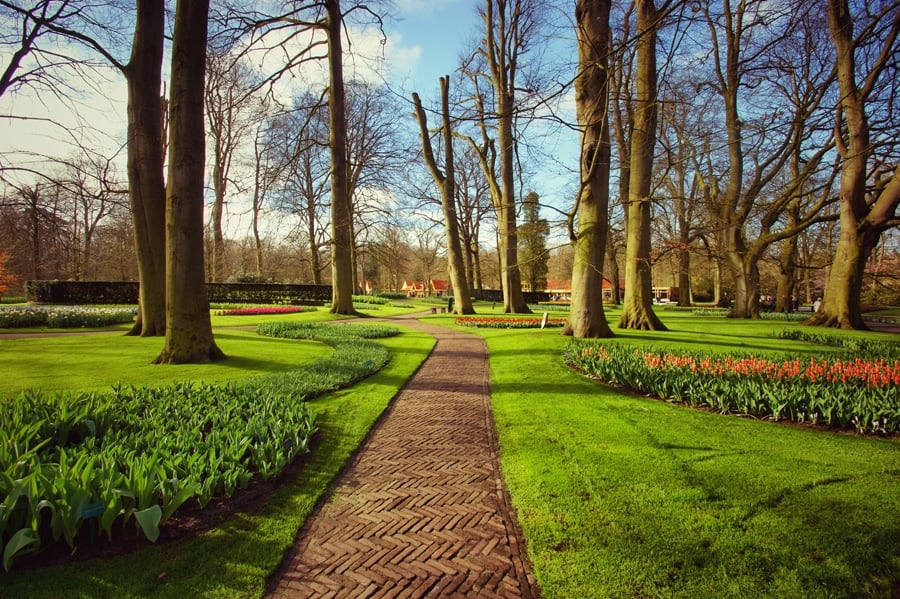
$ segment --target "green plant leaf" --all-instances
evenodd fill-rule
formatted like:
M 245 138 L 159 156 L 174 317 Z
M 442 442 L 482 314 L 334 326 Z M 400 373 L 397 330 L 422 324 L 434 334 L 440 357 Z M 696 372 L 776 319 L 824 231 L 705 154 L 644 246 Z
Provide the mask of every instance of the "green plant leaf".
M 3 563 L 5 571 L 9 571 L 13 560 L 18 555 L 36 549 L 40 542 L 38 535 L 30 528 L 24 528 L 17 531 L 10 539 L 4 548 L 3 557 Z
M 142 531 L 148 540 L 155 542 L 158 538 L 160 533 L 159 526 L 162 516 L 162 511 L 160 505 L 154 505 L 148 508 L 133 513 Z

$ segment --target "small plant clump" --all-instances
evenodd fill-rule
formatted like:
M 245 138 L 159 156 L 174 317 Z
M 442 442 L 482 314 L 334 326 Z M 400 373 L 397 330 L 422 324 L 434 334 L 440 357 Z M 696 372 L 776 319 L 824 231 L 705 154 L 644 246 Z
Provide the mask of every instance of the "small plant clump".
M 137 312 L 135 307 L 104 308 L 77 306 L 1 306 L 0 311 L 0 328 L 26 328 L 37 327 L 60 328 L 90 328 L 110 326 L 117 324 L 133 322 Z
M 773 360 L 744 355 L 716 355 L 645 350 L 624 346 L 606 346 L 593 342 L 576 341 L 569 346 L 566 353 L 568 363 L 589 375 L 605 382 L 655 396 L 670 401 L 711 408 L 726 413 L 738 413 L 776 420 L 788 420 L 844 428 L 852 428 L 861 433 L 900 433 L 900 360 L 877 358 L 834 359 L 796 358 Z

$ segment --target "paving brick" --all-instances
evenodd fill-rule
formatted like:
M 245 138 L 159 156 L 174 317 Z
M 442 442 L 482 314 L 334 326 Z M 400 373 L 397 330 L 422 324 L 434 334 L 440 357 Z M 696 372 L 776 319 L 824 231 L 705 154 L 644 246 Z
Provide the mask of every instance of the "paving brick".
M 408 317 L 401 323 L 435 335 L 438 344 L 419 370 L 394 399 L 387 412 L 337 481 L 332 497 L 320 505 L 305 524 L 270 585 L 267 596 L 290 599 L 304 597 L 521 597 L 530 599 L 540 597 L 515 520 L 511 512 L 497 457 L 496 439 L 490 408 L 490 389 L 486 347 L 481 337 L 424 323 Z

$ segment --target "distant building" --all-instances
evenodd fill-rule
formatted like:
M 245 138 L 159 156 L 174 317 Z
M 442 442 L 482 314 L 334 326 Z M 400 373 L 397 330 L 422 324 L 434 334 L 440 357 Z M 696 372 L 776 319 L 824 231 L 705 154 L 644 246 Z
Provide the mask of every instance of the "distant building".
M 452 295 L 452 286 L 449 280 L 434 279 L 430 279 L 427 284 L 422 281 L 404 281 L 401 291 L 411 298 L 423 298 L 429 296 L 437 296 L 442 297 Z
M 548 280 L 547 283 L 546 293 L 550 294 L 551 299 L 559 301 L 571 301 L 571 280 Z M 612 301 L 613 284 L 605 277 L 602 281 L 602 293 L 604 301 Z M 619 286 L 620 292 L 624 294 L 624 281 L 619 280 Z

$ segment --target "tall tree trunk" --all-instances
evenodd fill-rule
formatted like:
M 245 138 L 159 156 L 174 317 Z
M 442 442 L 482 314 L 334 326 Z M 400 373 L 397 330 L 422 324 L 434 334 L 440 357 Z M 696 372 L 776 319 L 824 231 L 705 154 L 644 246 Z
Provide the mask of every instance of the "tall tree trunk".
M 448 271 L 453 289 L 454 307 L 453 312 L 459 314 L 471 314 L 475 312 L 472 305 L 468 282 L 465 275 L 465 268 L 456 210 L 456 188 L 453 149 L 453 134 L 451 124 L 449 106 L 449 76 L 440 78 L 443 138 L 445 147 L 445 170 L 442 174 L 437 165 L 428 132 L 426 116 L 418 95 L 414 93 L 412 97 L 419 126 L 425 160 L 432 177 L 440 190 L 448 255 Z
M 353 292 L 352 235 L 352 209 L 348 177 L 346 103 L 342 63 L 342 16 L 340 0 L 326 0 L 328 57 L 330 85 L 329 102 L 329 112 L 332 196 L 332 281 L 333 293 L 331 314 L 355 315 L 352 299 Z
M 607 245 L 606 264 L 605 269 L 608 274 L 607 278 L 611 285 L 611 292 L 610 303 L 616 306 L 621 305 L 621 289 L 619 284 L 621 275 L 619 270 L 615 245 L 613 241 L 613 237 L 607 230 Z
M 604 313 L 602 293 L 602 281 L 608 231 L 609 178 L 611 157 L 608 104 L 609 88 L 607 51 L 610 38 L 609 16 L 610 0 L 578 0 L 575 7 L 576 29 L 579 53 L 578 74 L 575 81 L 576 110 L 579 124 L 582 129 L 581 152 L 581 188 L 576 199 L 578 231 L 574 238 L 574 248 L 570 315 L 563 333 L 579 338 L 613 337 Z
M 667 330 L 652 309 L 652 272 L 650 258 L 651 191 L 653 162 L 657 135 L 657 98 L 656 31 L 658 18 L 653 0 L 637 0 L 635 4 L 637 13 L 637 60 L 634 126 L 631 139 L 631 162 L 626 231 L 625 292 L 622 315 L 618 324 L 619 328 L 647 330 Z
M 681 246 L 678 251 L 678 284 L 679 294 L 678 305 L 681 307 L 688 307 L 692 304 L 691 271 L 690 264 L 691 255 L 686 245 L 686 241 L 683 240 Z M 687 231 L 683 230 L 681 235 L 686 236 Z
M 777 277 L 777 283 L 775 303 L 775 312 L 793 312 L 793 299 L 795 295 L 795 279 L 797 252 L 797 236 L 793 236 L 781 241 L 781 254 L 779 258 L 779 271 Z M 796 212 L 793 206 L 788 211 L 789 217 L 793 222 L 796 218 Z
M 894 11 L 893 24 L 886 37 L 879 59 L 865 78 L 863 88 L 858 88 L 854 52 L 856 44 L 853 31 L 853 20 L 847 0 L 828 0 L 827 5 L 829 28 L 837 55 L 837 69 L 841 100 L 836 121 L 839 128 L 838 147 L 842 160 L 840 187 L 840 237 L 819 311 L 807 322 L 812 325 L 856 329 L 867 329 L 862 320 L 860 299 L 865 264 L 880 235 L 890 224 L 900 203 L 900 163 L 895 169 L 892 176 L 882 187 L 875 201 L 869 204 L 866 200 L 867 163 L 872 151 L 870 143 L 870 129 L 865 106 L 866 99 L 891 56 L 897 56 L 893 49 L 900 27 L 900 11 Z
M 204 130 L 204 80 L 209 0 L 179 0 L 176 6 L 175 24 L 172 48 L 169 164 L 166 204 L 166 303 L 167 325 L 165 345 L 155 363 L 205 363 L 226 358 L 214 341 L 205 286 L 203 232 L 205 139 Z
M 164 0 L 136 0 L 137 13 L 130 61 L 125 71 L 128 93 L 128 131 L 127 164 L 129 187 L 139 279 L 139 307 L 137 319 L 129 335 L 160 336 L 166 333 L 165 292 L 165 184 L 163 170 L 164 143 L 163 139 L 164 101 L 160 101 L 164 34 Z
M 223 224 L 227 180 L 225 171 L 221 163 L 225 160 L 218 146 L 221 142 L 218 135 L 215 141 L 217 148 L 215 152 L 215 163 L 213 167 L 213 185 L 214 199 L 211 214 L 211 222 L 213 237 L 213 255 L 211 281 L 220 282 L 224 279 L 225 263 L 225 254 Z
M 486 49 L 497 105 L 496 124 L 500 163 L 499 198 L 495 198 L 500 237 L 499 244 L 501 288 L 503 292 L 504 313 L 530 313 L 522 292 L 521 275 L 518 263 L 518 237 L 517 233 L 515 185 L 515 137 L 513 131 L 515 103 L 515 78 L 517 65 L 515 59 L 523 41 L 515 36 L 522 13 L 520 4 L 514 0 L 507 12 L 507 1 L 487 0 L 485 14 L 486 38 Z

